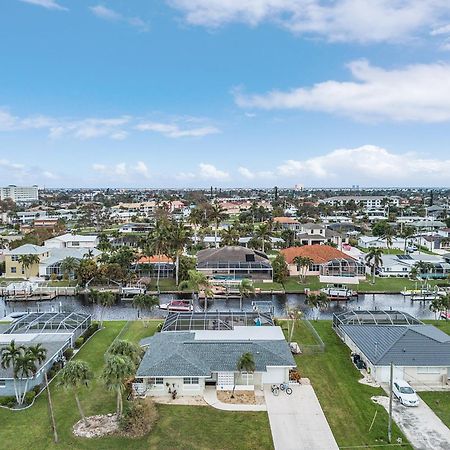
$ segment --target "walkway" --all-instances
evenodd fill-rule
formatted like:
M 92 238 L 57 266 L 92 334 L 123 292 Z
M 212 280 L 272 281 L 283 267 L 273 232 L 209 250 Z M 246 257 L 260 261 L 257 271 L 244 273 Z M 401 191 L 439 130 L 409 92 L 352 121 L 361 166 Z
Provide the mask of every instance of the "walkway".
M 266 411 L 267 409 L 265 404 L 254 405 L 234 404 L 224 403 L 218 400 L 215 386 L 206 386 L 204 393 L 204 400 L 211 406 L 215 408 L 220 410 L 231 411 Z
M 449 450 L 450 440 L 450 430 L 438 417 L 428 405 L 422 399 L 418 407 L 405 407 L 395 400 L 393 402 L 393 419 L 416 450 Z M 389 405 L 389 398 L 386 395 L 372 398 L 388 410 Z
M 265 395 L 267 408 L 271 429 L 275 450 L 338 450 L 338 447 L 312 386 L 310 385 L 292 385 L 293 393 L 289 396 L 282 391 L 278 396 L 274 396 L 271 392 L 270 386 L 265 386 Z

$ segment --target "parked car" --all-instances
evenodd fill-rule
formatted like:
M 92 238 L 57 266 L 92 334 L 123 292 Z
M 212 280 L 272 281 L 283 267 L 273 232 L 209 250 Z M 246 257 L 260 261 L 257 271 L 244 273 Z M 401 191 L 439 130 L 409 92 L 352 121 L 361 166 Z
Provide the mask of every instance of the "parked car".
M 406 249 L 407 252 L 410 253 L 417 251 L 419 249 L 414 245 L 409 245 L 411 246 L 407 246 Z
M 393 393 L 395 397 L 399 400 L 402 405 L 407 406 L 419 406 L 419 399 L 415 391 L 406 381 L 402 380 L 395 380 L 393 383 Z

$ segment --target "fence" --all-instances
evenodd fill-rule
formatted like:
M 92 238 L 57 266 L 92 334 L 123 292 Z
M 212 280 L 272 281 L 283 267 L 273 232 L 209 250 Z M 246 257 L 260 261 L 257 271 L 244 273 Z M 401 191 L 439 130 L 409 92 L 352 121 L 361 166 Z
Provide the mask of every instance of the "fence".
M 325 348 L 325 344 L 318 333 L 314 327 L 308 319 L 303 318 L 301 321 L 302 324 L 304 324 L 313 337 L 316 343 L 314 344 L 305 344 L 301 342 L 298 343 L 300 349 L 303 354 L 308 354 L 319 353 L 324 352 Z

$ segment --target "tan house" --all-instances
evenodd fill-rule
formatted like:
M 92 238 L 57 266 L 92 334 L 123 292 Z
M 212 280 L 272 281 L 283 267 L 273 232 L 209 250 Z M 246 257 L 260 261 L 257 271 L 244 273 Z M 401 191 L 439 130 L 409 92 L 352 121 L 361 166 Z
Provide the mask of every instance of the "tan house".
M 49 250 L 48 248 L 31 244 L 26 244 L 4 253 L 5 259 L 5 278 L 27 278 L 39 276 L 39 261 L 49 256 Z M 21 257 L 28 255 L 36 255 L 40 260 L 35 262 L 29 267 L 24 267 L 21 262 Z

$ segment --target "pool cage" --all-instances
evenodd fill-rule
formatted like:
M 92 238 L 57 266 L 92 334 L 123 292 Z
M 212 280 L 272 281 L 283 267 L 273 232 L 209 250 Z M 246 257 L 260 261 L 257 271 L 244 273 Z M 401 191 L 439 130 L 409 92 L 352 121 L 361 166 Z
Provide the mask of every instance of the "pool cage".
M 364 277 L 366 272 L 366 268 L 364 264 L 360 262 L 353 259 L 337 258 L 329 261 L 330 262 L 325 263 L 320 266 L 320 275 L 324 276 L 347 277 Z
M 4 332 L 5 334 L 50 333 L 67 333 L 71 334 L 72 343 L 91 325 L 91 315 L 86 313 L 80 312 L 63 313 L 59 312 L 46 312 L 40 313 L 36 312 L 27 314 L 17 320 Z
M 339 314 L 333 314 L 333 328 L 337 329 L 344 325 L 420 325 L 424 323 L 407 313 L 396 310 L 350 310 Z
M 219 311 L 215 312 L 170 312 L 163 325 L 162 331 L 180 331 L 203 330 L 231 330 L 237 326 L 274 326 L 272 313 L 268 312 L 259 312 L 255 311 L 247 312 L 242 311 L 238 312 L 228 312 Z

